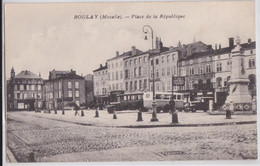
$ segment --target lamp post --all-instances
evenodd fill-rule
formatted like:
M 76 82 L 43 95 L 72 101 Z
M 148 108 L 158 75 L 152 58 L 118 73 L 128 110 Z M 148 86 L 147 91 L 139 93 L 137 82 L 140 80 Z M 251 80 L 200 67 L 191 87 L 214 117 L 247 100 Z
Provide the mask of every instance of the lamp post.
M 154 55 L 152 55 L 153 57 L 152 62 L 153 60 L 153 65 L 152 63 L 153 67 L 153 95 L 152 110 L 153 110 L 151 122 L 159 121 L 158 120 L 156 113 L 156 102 L 155 98 L 156 100 L 155 95 L 155 71 L 154 73 L 155 68 L 154 63 L 155 65 L 154 59 Z M 147 40 L 147 34 L 150 30 L 151 33 L 152 43 L 152 50 L 154 49 L 153 34 L 153 29 L 148 25 L 144 25 L 142 29 L 145 34 L 146 34 L 145 36 L 145 40 Z

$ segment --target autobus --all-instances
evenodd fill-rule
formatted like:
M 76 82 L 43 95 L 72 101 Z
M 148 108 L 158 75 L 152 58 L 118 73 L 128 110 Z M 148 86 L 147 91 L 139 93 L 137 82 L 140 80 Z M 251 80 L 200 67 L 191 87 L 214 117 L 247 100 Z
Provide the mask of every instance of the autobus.
M 153 97 L 153 93 L 151 92 L 143 92 L 145 93 L 141 93 L 121 94 L 117 95 L 117 101 L 113 102 L 110 102 L 110 106 L 108 108 L 108 113 L 112 113 L 114 108 L 116 111 L 127 110 L 135 110 L 137 109 L 141 111 L 147 111 L 152 108 Z M 172 94 L 168 92 L 156 92 L 156 111 L 159 112 L 163 111 L 164 112 L 169 112 L 170 108 L 170 101 L 172 97 Z M 184 108 L 183 98 L 183 94 L 179 93 L 174 93 L 173 98 L 175 102 L 175 108 L 181 112 Z

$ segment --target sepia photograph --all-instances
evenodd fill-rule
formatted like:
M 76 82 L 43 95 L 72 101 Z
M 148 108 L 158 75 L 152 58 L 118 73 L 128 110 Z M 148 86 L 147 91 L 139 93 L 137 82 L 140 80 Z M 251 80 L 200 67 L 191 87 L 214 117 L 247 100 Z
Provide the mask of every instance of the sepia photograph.
M 3 5 L 4 47 L 2 51 L 3 69 L 3 104 L 2 113 L 4 117 L 3 129 L 4 141 L 3 159 L 6 164 L 21 163 L 91 163 L 102 162 L 108 164 L 112 162 L 155 162 L 161 164 L 167 161 L 228 161 L 233 160 L 254 161 L 258 160 L 257 105 L 257 86 L 256 31 L 256 1 L 211 1 L 125 2 L 95 2 L 21 3 L 7 1 Z

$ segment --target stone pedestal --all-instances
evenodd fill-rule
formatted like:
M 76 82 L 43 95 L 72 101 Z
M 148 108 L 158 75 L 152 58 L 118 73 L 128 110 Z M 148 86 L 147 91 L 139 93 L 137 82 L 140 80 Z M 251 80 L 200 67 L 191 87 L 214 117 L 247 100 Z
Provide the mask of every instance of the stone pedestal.
M 246 73 L 246 62 L 244 57 L 245 57 L 243 48 L 238 43 L 236 47 L 231 51 L 232 55 L 232 65 L 231 78 L 229 82 L 228 83 L 230 84 L 229 95 L 227 98 L 225 104 L 232 105 L 228 108 L 232 111 L 246 111 L 250 110 L 251 107 L 252 109 L 252 100 L 248 90 L 248 85 L 249 81 L 248 77 Z

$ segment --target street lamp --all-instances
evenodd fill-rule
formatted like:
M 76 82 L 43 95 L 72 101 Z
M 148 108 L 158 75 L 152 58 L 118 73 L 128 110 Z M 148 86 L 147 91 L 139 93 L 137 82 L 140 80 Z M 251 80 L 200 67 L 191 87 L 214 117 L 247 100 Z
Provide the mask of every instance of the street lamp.
M 156 100 L 155 96 L 156 98 L 155 93 L 155 71 L 154 73 L 155 68 L 154 63 L 155 65 L 154 59 L 154 55 L 152 55 L 153 57 L 153 65 L 152 63 L 153 67 L 153 95 L 152 110 L 153 110 L 151 122 L 159 121 L 158 120 L 156 113 L 156 101 L 155 98 Z M 144 25 L 142 29 L 145 34 L 145 40 L 147 40 L 147 34 L 150 30 L 151 33 L 152 43 L 152 50 L 154 49 L 153 34 L 153 29 L 148 25 Z

